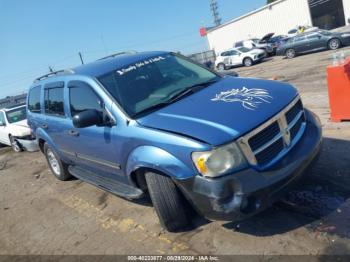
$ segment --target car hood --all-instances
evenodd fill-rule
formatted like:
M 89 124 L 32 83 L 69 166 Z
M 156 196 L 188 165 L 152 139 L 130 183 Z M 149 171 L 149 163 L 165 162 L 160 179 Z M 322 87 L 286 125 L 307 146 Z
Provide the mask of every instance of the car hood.
M 260 42 L 265 42 L 266 40 L 266 42 L 273 36 L 274 36 L 275 33 L 270 33 L 261 38 Z
M 286 83 L 256 79 L 244 78 L 226 77 L 216 83 L 180 100 L 175 103 L 154 112 L 137 120 L 143 126 L 183 135 L 189 137 L 194 138 L 215 146 L 231 141 L 245 134 L 263 123 L 278 113 L 292 101 L 297 95 L 296 89 L 292 86 Z
M 25 119 L 26 120 L 19 121 L 11 124 L 11 125 L 16 126 L 29 128 L 28 123 L 27 125 L 27 120 Z

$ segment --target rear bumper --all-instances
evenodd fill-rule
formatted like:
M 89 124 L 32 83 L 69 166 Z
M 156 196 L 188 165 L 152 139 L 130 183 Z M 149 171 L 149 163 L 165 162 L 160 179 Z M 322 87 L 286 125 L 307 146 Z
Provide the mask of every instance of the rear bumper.
M 234 174 L 215 179 L 211 179 L 200 176 L 196 176 L 190 179 L 175 181 L 185 196 L 197 211 L 205 217 L 211 220 L 217 220 L 238 221 L 244 219 L 264 210 L 277 200 L 281 198 L 302 175 L 307 168 L 312 164 L 318 155 L 321 147 L 322 135 L 320 124 L 317 118 L 313 116 L 311 112 L 307 112 L 307 126 L 304 135 L 289 153 L 274 166 L 268 170 L 260 172 L 252 168 L 244 170 Z

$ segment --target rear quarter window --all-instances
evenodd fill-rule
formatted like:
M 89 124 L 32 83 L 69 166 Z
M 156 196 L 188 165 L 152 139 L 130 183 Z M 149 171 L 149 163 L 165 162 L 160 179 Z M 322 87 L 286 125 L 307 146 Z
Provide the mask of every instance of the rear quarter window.
M 41 86 L 38 86 L 33 88 L 29 91 L 28 98 L 28 108 L 30 112 L 36 113 L 40 113 L 41 111 L 40 98 L 41 90 Z

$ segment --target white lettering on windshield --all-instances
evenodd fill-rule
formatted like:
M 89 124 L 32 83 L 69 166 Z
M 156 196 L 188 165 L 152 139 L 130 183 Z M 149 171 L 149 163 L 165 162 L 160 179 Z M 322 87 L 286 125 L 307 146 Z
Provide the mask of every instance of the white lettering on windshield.
M 166 59 L 160 55 L 159 57 L 157 57 L 145 60 L 137 63 L 133 65 L 128 66 L 127 68 L 123 68 L 116 71 L 120 76 L 135 70 L 149 64 L 155 63 Z

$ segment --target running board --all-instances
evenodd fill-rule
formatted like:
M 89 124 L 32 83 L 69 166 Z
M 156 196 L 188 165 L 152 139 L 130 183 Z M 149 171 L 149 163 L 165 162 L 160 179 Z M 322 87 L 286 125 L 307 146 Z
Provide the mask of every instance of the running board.
M 143 197 L 144 195 L 143 191 L 137 188 L 134 188 L 128 185 L 118 182 L 114 180 L 97 174 L 75 166 L 69 166 L 68 171 L 75 177 L 83 181 L 93 185 L 101 189 L 109 192 L 118 196 L 128 199 L 138 199 Z

